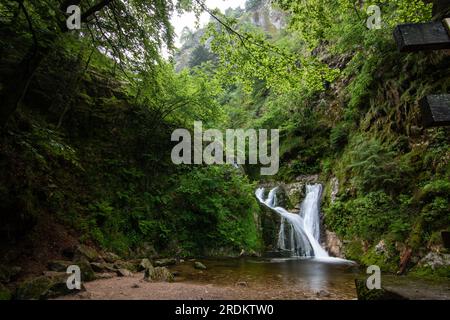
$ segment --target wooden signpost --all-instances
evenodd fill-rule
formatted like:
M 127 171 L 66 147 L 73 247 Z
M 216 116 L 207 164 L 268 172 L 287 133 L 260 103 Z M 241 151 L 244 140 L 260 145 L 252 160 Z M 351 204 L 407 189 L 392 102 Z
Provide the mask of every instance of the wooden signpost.
M 406 24 L 398 25 L 394 31 L 394 37 L 398 47 L 401 52 L 415 52 L 427 50 L 435 50 L 450 49 L 450 0 L 434 0 L 433 14 L 438 21 L 418 24 Z M 430 95 L 421 100 L 421 110 L 423 126 L 427 128 L 431 127 L 450 126 L 450 94 L 440 94 L 438 95 Z

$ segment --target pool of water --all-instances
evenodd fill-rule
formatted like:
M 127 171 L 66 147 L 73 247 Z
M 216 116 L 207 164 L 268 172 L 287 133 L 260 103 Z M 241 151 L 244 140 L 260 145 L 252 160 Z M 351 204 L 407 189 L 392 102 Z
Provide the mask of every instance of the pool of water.
M 200 260 L 208 267 L 205 271 L 193 269 L 193 261 L 187 261 L 171 268 L 172 271 L 177 271 L 176 281 L 183 281 L 229 287 L 242 287 L 251 290 L 268 292 L 274 297 L 281 294 L 281 298 L 297 298 L 326 297 L 338 299 L 355 299 L 356 295 L 354 280 L 360 272 L 358 266 L 350 261 L 332 258 L 325 259 L 303 258 L 226 258 L 222 259 L 204 259 Z

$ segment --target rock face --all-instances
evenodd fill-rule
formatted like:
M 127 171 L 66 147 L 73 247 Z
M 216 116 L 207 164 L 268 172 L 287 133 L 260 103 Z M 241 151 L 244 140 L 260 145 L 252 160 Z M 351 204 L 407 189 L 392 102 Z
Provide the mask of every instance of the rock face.
M 434 270 L 441 267 L 445 267 L 450 266 L 450 254 L 446 254 L 434 252 L 430 252 L 423 258 L 419 261 L 418 266 L 423 267 L 429 267 L 433 269 Z
M 339 181 L 336 177 L 332 177 L 334 178 L 331 178 L 330 183 L 331 188 L 330 197 L 331 204 L 334 203 L 337 197 L 337 195 L 339 192 Z
M 175 279 L 173 275 L 167 268 L 163 267 L 155 267 L 157 268 L 152 268 L 145 270 L 144 276 L 144 280 L 149 281 L 162 281 L 171 282 Z
M 325 248 L 329 253 L 331 255 L 335 257 L 341 258 L 345 258 L 343 247 L 343 243 L 336 233 L 326 230 L 325 233 Z

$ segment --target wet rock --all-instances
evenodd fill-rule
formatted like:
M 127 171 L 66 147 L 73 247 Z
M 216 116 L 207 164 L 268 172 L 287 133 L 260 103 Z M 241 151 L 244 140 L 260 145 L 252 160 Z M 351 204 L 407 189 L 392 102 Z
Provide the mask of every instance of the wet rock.
M 239 256 L 242 257 L 258 257 L 261 255 L 256 252 L 257 251 L 251 250 L 247 251 L 243 249 L 242 249 Z
M 450 266 L 450 254 L 439 253 L 435 252 L 429 252 L 426 256 L 419 261 L 418 266 L 423 267 L 429 267 L 434 270 L 441 267 L 445 267 Z
M 324 290 L 319 290 L 321 291 L 316 292 L 316 296 L 319 297 L 323 298 L 328 297 L 332 296 L 331 295 L 330 293 Z
M 164 259 L 160 259 L 155 261 L 154 263 L 156 267 L 162 267 L 171 265 L 175 265 L 176 263 L 176 259 L 174 258 L 166 258 Z
M 301 182 L 297 182 L 297 183 L 288 184 L 285 186 L 286 192 L 288 198 L 290 203 L 292 204 L 295 209 L 300 209 L 300 204 L 302 200 L 305 196 L 305 184 Z
M 172 282 L 174 279 L 174 277 L 170 271 L 165 267 L 155 267 L 157 268 L 152 268 L 145 270 L 144 276 L 144 280 L 149 281 L 161 281 Z
M 58 275 L 48 276 L 41 276 L 36 278 L 30 279 L 20 284 L 17 290 L 16 294 L 16 298 L 20 300 L 27 300 L 32 299 L 32 300 L 53 298 L 64 295 L 77 293 L 77 292 L 85 290 L 82 284 L 80 290 L 76 289 L 72 290 L 68 288 L 66 283 L 68 275 L 64 273 Z
M 326 230 L 325 233 L 325 247 L 328 252 L 333 256 L 335 257 L 344 258 L 344 252 L 343 248 L 344 248 L 343 244 L 341 240 L 337 235 L 336 233 Z
M 197 269 L 202 270 L 206 270 L 207 268 L 204 264 L 198 261 L 197 260 L 194 264 L 194 268 Z
M 4 286 L 4 285 L 0 283 L 0 300 L 11 300 L 12 296 L 12 295 L 9 289 Z
M 16 266 L 12 266 L 0 265 L 0 282 L 7 283 L 8 283 L 11 281 L 15 280 L 21 271 L 21 268 Z
M 120 277 L 129 277 L 133 276 L 133 273 L 130 271 L 126 269 L 118 269 L 117 271 L 117 275 Z
M 144 271 L 144 270 L 152 268 L 153 266 L 149 259 L 145 258 L 141 260 L 138 266 L 138 271 Z

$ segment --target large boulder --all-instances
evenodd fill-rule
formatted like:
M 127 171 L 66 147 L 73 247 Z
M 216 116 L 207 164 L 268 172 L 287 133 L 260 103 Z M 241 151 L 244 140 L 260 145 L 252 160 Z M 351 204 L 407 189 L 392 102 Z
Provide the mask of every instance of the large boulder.
M 67 286 L 66 282 L 69 275 L 65 273 L 57 273 L 50 276 L 42 276 L 35 278 L 27 280 L 20 284 L 16 292 L 16 298 L 20 300 L 28 300 L 47 299 L 69 294 L 73 294 L 78 292 L 84 290 L 83 284 L 80 290 L 76 289 L 71 290 Z
M 76 265 L 80 267 L 81 275 L 81 281 L 90 281 L 95 280 L 95 273 L 93 268 L 89 262 L 86 258 L 82 257 L 77 261 L 54 260 L 47 262 L 48 270 L 56 272 L 60 272 L 64 273 L 67 271 L 68 267 L 72 265 Z
M 146 269 L 144 275 L 144 280 L 149 281 L 163 281 L 170 282 L 174 281 L 174 277 L 173 275 L 167 268 L 163 267 L 159 267 L 153 268 Z

